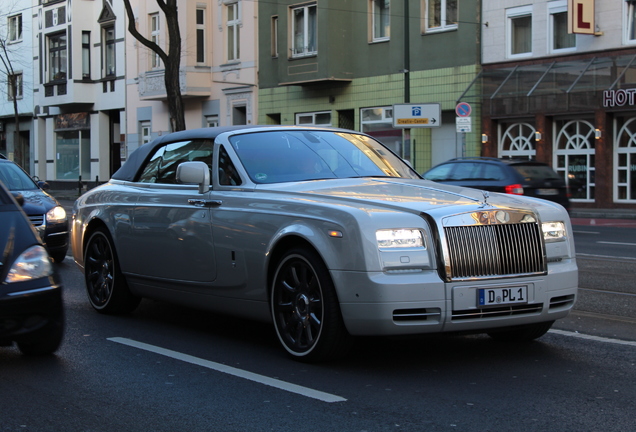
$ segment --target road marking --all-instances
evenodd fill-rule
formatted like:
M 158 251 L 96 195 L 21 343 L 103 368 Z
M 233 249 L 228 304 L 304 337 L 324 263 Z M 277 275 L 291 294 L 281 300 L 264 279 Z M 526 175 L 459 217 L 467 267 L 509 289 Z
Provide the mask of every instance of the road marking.
M 337 402 L 343 402 L 348 400 L 339 396 L 326 393 L 276 379 L 210 361 L 167 349 L 125 338 L 118 337 L 114 337 L 107 340 L 117 343 L 144 350 L 175 359 L 241 378 L 249 380 L 300 395 L 330 403 Z
M 617 245 L 621 245 L 636 246 L 636 243 L 632 243 L 616 242 L 598 241 L 595 243 L 608 244 Z
M 617 259 L 628 260 L 628 261 L 632 260 L 636 260 L 636 258 L 632 257 L 609 256 L 605 255 L 590 254 L 582 253 L 578 253 L 578 251 L 576 255 L 577 257 L 588 258 L 602 258 L 615 260 Z
M 549 333 L 559 334 L 560 335 L 594 341 L 614 344 L 631 346 L 636 347 L 636 341 L 627 341 L 590 335 L 572 332 L 555 329 L 550 329 Z

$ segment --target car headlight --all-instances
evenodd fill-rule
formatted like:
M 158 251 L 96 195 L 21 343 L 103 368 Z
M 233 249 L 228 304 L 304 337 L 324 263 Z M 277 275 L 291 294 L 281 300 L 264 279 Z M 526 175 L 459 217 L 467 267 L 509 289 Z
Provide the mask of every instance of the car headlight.
M 21 282 L 50 276 L 53 272 L 53 268 L 49 256 L 44 247 L 37 245 L 31 247 L 23 252 L 16 260 L 9 271 L 5 281 L 7 283 Z
M 376 231 L 376 236 L 378 248 L 382 249 L 391 248 L 420 248 L 424 247 L 424 242 L 422 234 L 419 229 L 385 229 Z
M 552 242 L 561 241 L 565 240 L 566 236 L 566 230 L 564 222 L 543 222 L 542 225 L 543 236 L 545 242 Z
M 58 223 L 66 221 L 67 217 L 67 214 L 65 210 L 62 206 L 57 206 L 49 210 L 46 214 L 46 219 L 47 223 Z

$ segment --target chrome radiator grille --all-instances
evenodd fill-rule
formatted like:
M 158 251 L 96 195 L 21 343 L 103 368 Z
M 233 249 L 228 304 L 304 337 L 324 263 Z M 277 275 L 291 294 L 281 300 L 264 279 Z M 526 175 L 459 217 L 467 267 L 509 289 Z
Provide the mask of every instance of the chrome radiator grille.
M 447 266 L 447 276 L 451 279 L 458 279 L 544 273 L 546 268 L 541 239 L 541 233 L 539 227 L 536 223 L 515 223 L 513 224 L 458 226 L 444 228 L 449 254 L 449 262 Z

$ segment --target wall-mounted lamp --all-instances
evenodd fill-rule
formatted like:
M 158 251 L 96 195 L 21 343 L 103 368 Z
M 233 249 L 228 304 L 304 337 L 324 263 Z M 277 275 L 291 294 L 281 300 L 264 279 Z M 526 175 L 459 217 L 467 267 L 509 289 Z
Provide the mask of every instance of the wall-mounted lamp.
M 602 133 L 600 129 L 595 129 L 595 139 L 600 139 L 602 135 Z
M 542 139 L 542 135 L 541 132 L 537 131 L 535 133 L 535 141 L 540 141 Z
M 484 144 L 488 142 L 489 138 L 487 134 L 482 134 L 481 140 L 482 144 Z

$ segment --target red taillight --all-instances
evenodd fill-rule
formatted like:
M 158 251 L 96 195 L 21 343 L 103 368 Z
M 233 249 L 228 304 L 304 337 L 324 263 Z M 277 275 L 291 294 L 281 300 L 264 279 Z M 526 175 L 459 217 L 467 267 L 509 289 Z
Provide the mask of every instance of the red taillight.
M 509 194 L 522 195 L 524 194 L 523 188 L 521 184 L 511 184 L 513 185 L 509 185 L 505 186 L 505 193 Z

